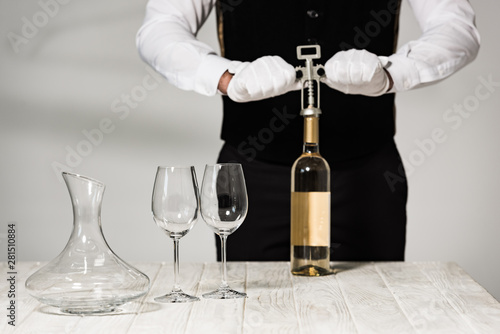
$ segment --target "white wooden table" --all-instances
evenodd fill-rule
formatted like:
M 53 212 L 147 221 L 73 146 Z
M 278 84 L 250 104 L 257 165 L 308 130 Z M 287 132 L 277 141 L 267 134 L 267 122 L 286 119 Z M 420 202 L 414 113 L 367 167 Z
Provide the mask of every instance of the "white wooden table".
M 231 287 L 245 291 L 249 298 L 236 300 L 207 300 L 202 298 L 199 302 L 184 304 L 157 304 L 152 299 L 170 290 L 173 282 L 173 269 L 171 263 L 134 263 L 136 267 L 148 275 L 152 282 L 150 291 L 143 299 L 124 305 L 120 314 L 95 316 L 60 315 L 55 309 L 43 305 L 28 295 L 24 287 L 25 279 L 39 267 L 41 263 L 25 262 L 17 265 L 17 278 L 16 297 L 17 307 L 15 332 L 7 322 L 7 286 L 3 278 L 0 286 L 2 315 L 0 325 L 0 333 L 120 333 L 357 333 L 500 333 L 500 304 L 456 264 L 431 262 L 415 263 L 404 262 L 372 263 L 332 263 L 338 271 L 335 275 L 309 278 L 292 276 L 289 272 L 289 262 L 233 262 L 228 264 L 228 276 Z M 219 263 L 181 263 L 181 280 L 184 291 L 198 296 L 217 287 L 220 279 Z M 6 264 L 2 263 L 2 273 L 7 274 Z

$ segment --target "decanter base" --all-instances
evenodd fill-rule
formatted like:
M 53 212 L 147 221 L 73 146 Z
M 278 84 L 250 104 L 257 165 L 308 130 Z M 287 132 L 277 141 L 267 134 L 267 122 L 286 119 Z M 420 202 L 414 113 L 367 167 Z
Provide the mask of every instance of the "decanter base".
M 113 313 L 117 311 L 117 307 L 113 305 L 113 307 L 91 308 L 68 308 L 64 309 L 62 308 L 59 310 L 63 313 L 75 315 L 91 315 L 109 313 Z
M 91 297 L 83 297 L 67 296 L 67 299 L 57 299 L 56 296 L 35 297 L 39 302 L 57 308 L 62 313 L 76 315 L 88 315 L 110 313 L 115 313 L 121 310 L 119 307 L 145 294 L 144 292 L 133 296 L 125 296 L 121 298 L 117 298 L 116 296 L 107 296 L 103 298 Z

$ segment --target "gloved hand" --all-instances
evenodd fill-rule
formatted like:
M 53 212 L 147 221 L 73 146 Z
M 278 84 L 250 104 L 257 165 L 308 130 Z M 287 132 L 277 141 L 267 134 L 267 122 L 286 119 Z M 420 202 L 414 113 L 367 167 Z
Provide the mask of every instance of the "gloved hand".
M 284 94 L 292 90 L 296 90 L 300 89 L 300 84 L 296 77 L 296 73 L 294 67 L 286 62 L 280 56 L 264 56 L 252 62 L 232 62 L 232 66 L 227 70 L 231 73 L 235 73 L 228 85 L 227 90 L 227 94 L 232 101 L 239 102 L 246 102 L 264 99 Z
M 350 49 L 352 50 L 338 52 L 325 63 L 325 76 L 321 80 L 330 87 L 346 94 L 357 94 L 369 96 L 379 96 L 387 92 L 390 87 L 391 82 L 389 76 L 383 68 L 388 62 L 387 57 L 377 57 L 376 55 L 365 50 L 360 50 Z

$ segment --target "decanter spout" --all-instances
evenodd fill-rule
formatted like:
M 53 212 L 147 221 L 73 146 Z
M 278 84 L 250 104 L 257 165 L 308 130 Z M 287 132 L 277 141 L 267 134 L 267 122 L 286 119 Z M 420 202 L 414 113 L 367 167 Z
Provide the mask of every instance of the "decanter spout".
M 65 172 L 63 172 L 62 175 L 68 189 L 72 203 L 74 219 L 75 223 L 98 223 L 100 226 L 100 218 L 103 197 L 105 186 L 102 182 L 81 175 Z

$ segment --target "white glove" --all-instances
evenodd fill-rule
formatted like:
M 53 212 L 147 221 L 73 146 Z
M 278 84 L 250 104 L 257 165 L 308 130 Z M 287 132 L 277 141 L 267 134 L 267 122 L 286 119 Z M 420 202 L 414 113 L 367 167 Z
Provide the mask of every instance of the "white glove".
M 387 92 L 390 86 L 390 80 L 386 72 L 383 68 L 388 62 L 387 57 L 377 57 L 376 55 L 365 50 L 360 50 L 350 49 L 352 50 L 338 52 L 325 63 L 325 72 L 326 76 L 321 80 L 330 87 L 346 94 L 357 94 L 369 96 L 379 96 Z
M 231 73 L 235 73 L 228 85 L 227 90 L 227 94 L 232 101 L 239 102 L 246 102 L 264 99 L 284 94 L 292 90 L 296 90 L 300 89 L 300 84 L 296 77 L 296 73 L 294 67 L 286 62 L 280 56 L 264 56 L 252 62 L 232 62 L 232 66 L 227 70 Z

